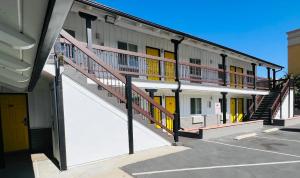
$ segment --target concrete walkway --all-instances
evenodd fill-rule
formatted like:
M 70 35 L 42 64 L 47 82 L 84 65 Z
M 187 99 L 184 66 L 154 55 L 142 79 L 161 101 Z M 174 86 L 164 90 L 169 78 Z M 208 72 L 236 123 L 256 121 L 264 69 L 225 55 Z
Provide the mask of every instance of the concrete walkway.
M 73 167 L 66 171 L 60 172 L 57 168 L 45 155 L 41 154 L 36 154 L 32 155 L 32 161 L 35 177 L 36 178 L 101 178 L 129 178 L 132 177 L 119 168 L 121 167 L 138 162 L 150 159 L 168 155 L 170 154 L 180 152 L 189 149 L 189 148 L 181 146 L 165 146 L 163 147 L 141 151 L 136 153 L 132 155 L 126 155 L 117 157 L 110 159 L 105 160 L 96 162 L 90 164 Z

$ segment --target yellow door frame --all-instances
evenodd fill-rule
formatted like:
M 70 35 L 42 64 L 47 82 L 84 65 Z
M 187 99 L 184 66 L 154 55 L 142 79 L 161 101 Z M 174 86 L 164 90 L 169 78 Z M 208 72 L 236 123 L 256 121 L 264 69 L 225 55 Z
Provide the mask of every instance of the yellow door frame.
M 244 83 L 243 76 L 244 75 L 237 75 L 236 79 L 237 87 L 238 88 L 243 88 Z M 244 69 L 240 67 L 236 67 L 236 73 L 243 74 L 244 70 Z
M 2 154 L 5 152 L 9 152 L 25 150 L 30 150 L 31 148 L 30 134 L 29 130 L 29 126 L 28 101 L 28 95 L 23 93 L 0 93 L 0 119 L 1 125 L 0 129 L 1 135 L 0 142 L 2 143 L 3 147 Z M 13 128 L 21 132 L 23 131 L 23 137 L 24 137 L 21 141 L 21 143 L 19 139 L 19 145 L 14 147 L 12 143 L 8 144 L 9 142 L 13 142 L 14 141 L 18 142 L 18 140 L 9 140 L 9 138 L 5 138 L 8 136 L 6 135 L 11 135 L 11 128 L 5 128 L 12 126 L 13 126 Z M 16 105 L 21 106 L 21 108 L 24 103 L 24 111 L 19 111 L 22 113 L 17 113 L 12 109 L 13 112 L 8 111 Z M 18 117 L 17 114 L 21 114 L 17 121 L 17 124 L 14 122 L 7 123 L 11 121 L 6 118 L 4 118 L 8 113 L 9 117 L 8 115 L 9 118 L 12 113 L 13 117 Z M 17 98 L 11 99 L 15 96 L 23 96 L 24 98 L 17 102 Z M 9 102 L 10 98 L 13 102 Z M 4 109 L 8 109 L 5 112 Z M 11 124 L 10 126 L 6 124 Z M 8 132 L 10 133 L 5 133 Z
M 159 78 L 161 72 L 160 69 L 160 62 L 159 60 L 151 59 L 147 58 L 146 60 L 147 64 L 147 75 L 148 75 L 147 79 L 150 80 L 160 80 L 160 76 Z M 146 47 L 146 54 L 149 55 L 160 57 L 160 49 L 147 46 Z M 156 50 L 157 54 L 154 53 Z
M 176 113 L 175 112 L 176 107 L 175 96 L 165 96 L 165 106 L 166 110 L 170 112 L 172 114 Z M 166 120 L 166 127 L 171 130 L 173 130 L 173 120 L 171 118 L 167 117 Z M 169 100 L 171 101 L 168 101 Z

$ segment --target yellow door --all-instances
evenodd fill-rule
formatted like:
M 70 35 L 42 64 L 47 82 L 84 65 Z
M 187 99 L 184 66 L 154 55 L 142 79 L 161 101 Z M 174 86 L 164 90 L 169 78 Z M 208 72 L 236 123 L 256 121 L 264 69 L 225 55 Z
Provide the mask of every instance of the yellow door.
M 147 57 L 147 68 L 148 80 L 158 80 L 161 78 L 157 76 L 161 75 L 160 74 L 160 69 L 159 60 L 152 59 L 148 59 Z M 160 56 L 160 50 L 158 49 L 153 48 L 149 47 L 146 47 L 146 54 L 154 56 Z
M 27 118 L 27 113 L 26 96 L 24 95 L 0 95 L 0 103 L 1 121 L 3 138 L 4 148 L 4 152 L 9 152 L 22 150 L 26 150 L 29 148 L 28 131 L 27 121 L 26 116 Z
M 244 102 L 243 98 L 238 98 L 238 104 L 237 102 L 238 106 L 238 122 L 242 122 L 243 121 L 243 117 L 244 113 L 243 114 L 244 106 Z
M 165 67 L 164 69 L 165 71 L 165 81 L 175 81 L 175 64 L 171 62 L 166 62 L 164 63 Z M 175 60 L 175 57 L 173 52 L 171 52 L 165 51 L 164 54 L 164 58 L 169 59 Z
M 231 73 L 230 74 L 230 87 L 235 87 L 236 85 L 235 86 L 236 82 L 236 78 L 235 74 Z M 230 66 L 230 72 L 235 72 L 236 71 L 236 67 L 232 66 Z
M 236 98 L 231 98 L 230 101 L 230 108 L 231 118 L 230 116 L 231 120 L 231 124 L 232 123 L 236 122 Z
M 154 107 L 154 118 L 156 122 L 161 123 L 162 123 L 161 114 L 160 110 Z M 161 98 L 160 96 L 156 96 L 155 95 L 154 100 L 156 103 L 161 105 Z M 156 129 L 157 128 L 162 128 L 157 124 L 155 124 Z
M 165 99 L 165 106 L 166 110 L 170 112 L 172 114 L 176 113 L 175 112 L 175 97 L 173 96 L 166 96 Z M 171 118 L 167 117 L 166 120 L 166 125 L 168 129 L 173 130 L 173 120 Z
M 243 88 L 243 75 L 237 75 L 236 79 L 238 80 L 236 80 L 237 84 L 238 89 L 239 88 Z M 236 67 L 236 72 L 240 74 L 243 74 L 243 68 Z

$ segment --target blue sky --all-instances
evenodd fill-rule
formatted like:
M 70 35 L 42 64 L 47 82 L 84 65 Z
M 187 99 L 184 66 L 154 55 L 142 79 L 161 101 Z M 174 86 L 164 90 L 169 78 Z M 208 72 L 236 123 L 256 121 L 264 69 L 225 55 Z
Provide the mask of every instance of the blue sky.
M 200 37 L 219 44 L 224 45 L 257 57 L 262 58 L 274 63 L 287 67 L 287 37 L 286 32 L 300 28 L 300 0 L 250 0 L 246 1 L 238 0 L 151 0 L 97 0 L 103 4 L 112 7 L 138 17 L 178 30 Z M 260 75 L 264 75 L 266 70 L 259 70 Z M 285 73 L 281 71 L 281 76 Z M 283 71 L 287 71 L 286 67 Z

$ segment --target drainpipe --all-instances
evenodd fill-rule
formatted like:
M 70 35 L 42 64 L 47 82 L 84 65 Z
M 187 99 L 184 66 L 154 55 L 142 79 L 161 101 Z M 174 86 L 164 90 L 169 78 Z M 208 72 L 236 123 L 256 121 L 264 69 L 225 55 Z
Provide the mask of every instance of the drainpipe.
M 79 16 L 85 19 L 86 23 L 86 34 L 87 46 L 90 50 L 94 49 L 92 47 L 93 42 L 92 44 L 92 33 L 91 22 L 97 19 L 97 17 L 83 12 L 79 12 Z M 93 71 L 92 64 L 90 62 L 90 60 L 88 60 L 88 73 L 92 73 L 93 72 L 92 69 Z
M 226 81 L 226 76 L 227 78 L 226 71 L 226 59 L 227 55 L 225 54 L 220 54 L 222 58 L 222 62 L 223 74 L 223 86 L 227 86 Z
M 174 49 L 175 63 L 176 67 L 175 68 L 175 80 L 178 84 L 178 86 L 176 90 L 174 90 L 175 94 L 175 98 L 176 106 L 173 123 L 173 124 L 174 140 L 176 144 L 179 140 L 179 135 L 178 130 L 179 130 L 181 126 L 180 125 L 180 97 L 179 95 L 181 91 L 180 86 L 181 88 L 181 84 L 179 78 L 179 61 L 178 50 L 179 44 L 185 39 L 183 38 L 179 40 L 172 39 L 171 41 L 174 45 Z

